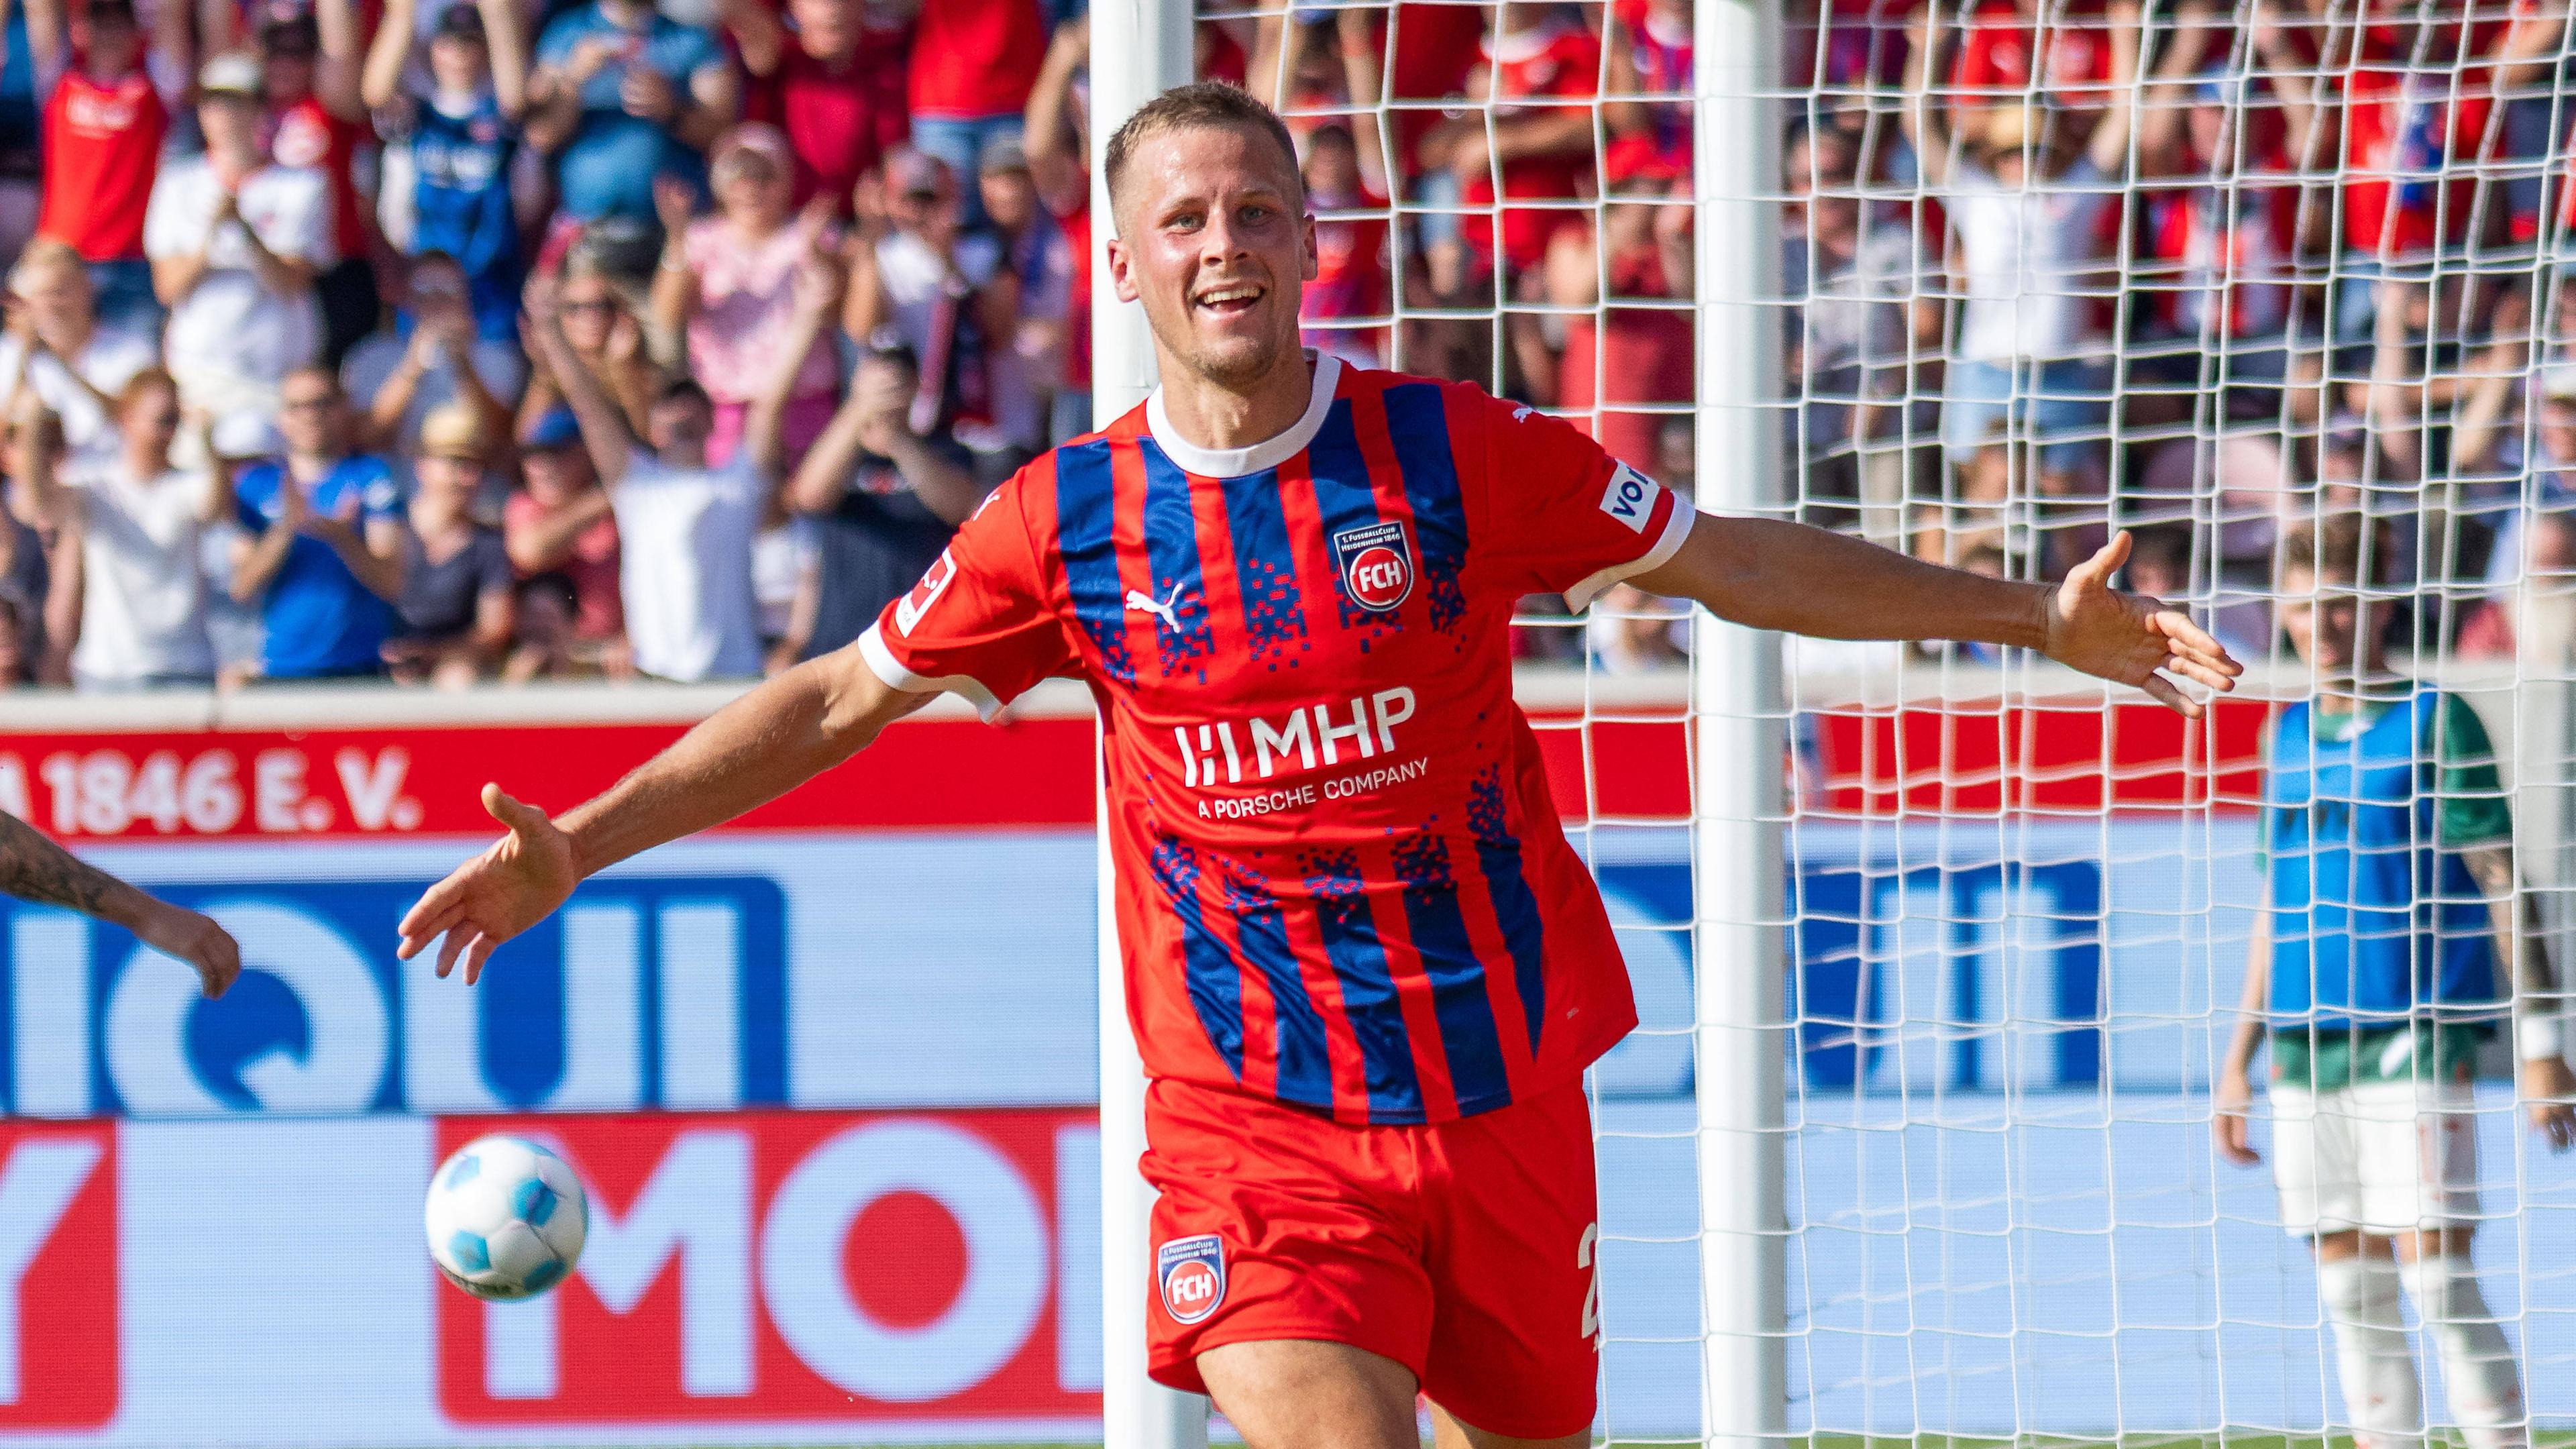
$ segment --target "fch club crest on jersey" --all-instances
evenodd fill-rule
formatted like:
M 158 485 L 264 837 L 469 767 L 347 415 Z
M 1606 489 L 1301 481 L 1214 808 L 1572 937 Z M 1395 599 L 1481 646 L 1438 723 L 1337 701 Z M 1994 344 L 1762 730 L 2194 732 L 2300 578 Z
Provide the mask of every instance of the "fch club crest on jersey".
M 1166 1241 L 1157 1252 L 1157 1276 L 1163 1306 L 1175 1322 L 1185 1325 L 1195 1324 L 1209 1317 L 1223 1301 L 1226 1283 L 1222 1241 L 1213 1233 Z
M 1414 572 L 1408 528 L 1402 520 L 1395 520 L 1341 530 L 1330 541 L 1346 594 L 1361 608 L 1375 612 L 1390 611 L 1403 603 L 1413 586 Z

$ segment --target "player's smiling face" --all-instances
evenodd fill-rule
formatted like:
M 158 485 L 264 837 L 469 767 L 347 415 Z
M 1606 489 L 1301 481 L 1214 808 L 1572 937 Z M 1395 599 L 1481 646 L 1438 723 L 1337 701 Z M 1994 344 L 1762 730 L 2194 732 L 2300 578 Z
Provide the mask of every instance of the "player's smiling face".
M 1122 177 L 1118 237 L 1109 243 L 1112 274 L 1121 299 L 1143 301 L 1150 325 L 1165 351 L 1199 376 L 1222 385 L 1250 384 L 1298 353 L 1299 284 L 1317 275 L 1311 220 L 1304 215 L 1298 172 L 1270 138 L 1246 128 L 1192 124 L 1157 133 L 1141 143 Z

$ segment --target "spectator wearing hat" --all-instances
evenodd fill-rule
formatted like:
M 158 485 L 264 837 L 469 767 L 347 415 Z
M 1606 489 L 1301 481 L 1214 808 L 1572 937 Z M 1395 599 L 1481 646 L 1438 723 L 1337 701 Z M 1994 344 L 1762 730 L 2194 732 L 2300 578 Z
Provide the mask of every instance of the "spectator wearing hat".
M 646 345 L 642 300 L 646 293 L 604 263 L 595 235 L 587 235 L 569 249 L 561 271 L 559 287 L 560 322 L 577 359 L 627 416 L 630 427 L 641 433 L 648 425 L 649 410 L 668 380 Z M 564 406 L 565 393 L 536 337 L 523 329 L 520 348 L 529 368 L 529 381 L 518 407 L 518 424 L 522 437 L 539 419 Z M 589 228 L 594 234 L 610 226 L 603 221 Z
M 856 640 L 890 601 L 911 588 L 947 547 L 949 538 L 985 496 L 966 451 L 949 436 L 917 432 L 909 416 L 919 382 L 917 363 L 908 348 L 890 339 L 870 347 L 857 366 L 848 398 L 787 485 L 787 506 L 803 518 L 812 544 L 791 624 L 774 663 L 781 665 L 820 656 Z
M 210 587 L 201 546 L 203 532 L 229 512 L 234 499 L 225 473 L 210 463 L 191 471 L 173 467 L 171 453 L 183 419 L 178 388 L 167 372 L 152 368 L 130 380 L 118 398 L 117 417 L 125 448 L 116 463 L 70 486 L 39 458 L 32 461 L 26 483 L 41 526 L 56 528 L 77 539 L 82 583 L 77 642 L 69 655 L 72 675 L 83 689 L 210 686 L 217 662 L 207 624 Z
M 503 516 L 504 536 L 511 562 L 522 581 L 553 579 L 561 582 L 569 602 L 561 653 L 566 661 L 620 673 L 624 655 L 619 536 L 608 493 L 600 486 L 576 420 L 570 409 L 558 405 L 521 434 L 522 486 L 505 501 Z
M 695 193 L 675 178 L 663 177 L 655 188 L 666 240 L 650 294 L 654 328 L 663 335 L 685 335 L 687 371 L 705 387 L 717 407 L 708 459 L 722 468 L 740 444 L 755 392 L 776 374 L 780 355 L 793 343 L 793 288 L 800 268 L 838 243 L 829 224 L 830 204 L 817 197 L 799 212 L 791 205 L 793 160 L 784 133 L 764 122 L 743 122 L 730 129 L 714 150 L 710 170 L 717 207 L 714 215 L 693 218 Z M 781 421 L 789 460 L 801 455 L 832 417 L 839 384 L 838 358 L 830 349 L 808 348 Z
M 418 0 L 389 0 L 362 75 L 362 93 L 384 145 L 378 192 L 378 217 L 389 245 L 406 256 L 444 253 L 462 267 L 479 337 L 506 344 L 514 340 L 521 275 L 521 189 L 533 175 L 519 165 L 528 57 L 514 0 L 456 0 L 441 11 L 429 37 L 427 87 L 405 84 L 417 28 Z M 530 188 L 525 215 L 542 211 L 542 186 Z
M 184 87 L 185 6 L 163 4 L 156 13 L 164 28 L 182 26 L 176 45 L 165 35 L 159 55 L 151 55 L 131 0 L 90 0 L 77 16 L 66 18 L 63 0 L 26 0 L 26 22 L 37 91 L 42 106 L 43 164 L 38 234 L 71 246 L 90 268 L 100 314 L 114 327 L 156 331 L 162 319 L 143 245 L 144 221 L 171 121 L 170 98 Z
M 355 183 L 358 150 L 373 139 L 360 89 L 361 49 L 352 0 L 313 0 L 311 10 L 266 20 L 257 31 L 271 156 L 281 166 L 314 168 L 324 175 L 329 193 L 334 260 L 318 272 L 314 287 L 324 315 L 323 357 L 335 366 L 349 347 L 374 327 L 380 302 L 369 257 L 373 236 L 369 210 Z
M 416 256 L 409 265 L 403 304 L 390 327 L 378 330 L 354 348 L 340 370 L 344 388 L 360 409 L 356 431 L 362 449 L 407 456 L 429 411 L 455 401 L 475 409 L 495 431 L 507 429 L 511 404 L 525 381 L 525 366 L 515 345 L 480 334 L 465 270 L 454 257 L 433 250 Z
M 593 0 L 556 17 L 540 39 L 528 96 L 527 137 L 556 157 L 562 209 L 582 222 L 613 213 L 648 219 L 655 214 L 652 188 L 655 177 L 672 171 L 694 186 L 703 176 L 702 154 L 737 117 L 740 96 L 734 72 L 713 32 L 670 19 L 647 0 Z
M 396 480 L 383 459 L 349 451 L 346 400 L 332 371 L 313 365 L 290 374 L 282 389 L 279 428 L 286 445 L 284 458 L 253 466 L 240 477 L 238 519 L 245 536 L 235 546 L 231 592 L 238 601 L 260 601 L 264 627 L 262 674 L 272 680 L 362 677 L 382 673 L 382 646 L 395 627 L 394 602 L 401 596 L 404 570 L 404 522 Z
M 872 338 L 889 326 L 921 362 L 922 382 L 913 420 L 919 432 L 949 431 L 978 454 L 979 471 L 995 483 L 1018 465 L 1011 457 L 1015 444 L 995 426 L 1002 420 L 990 367 L 994 339 L 1010 340 L 1018 319 L 1017 277 L 1004 266 L 1000 244 L 990 231 L 964 231 L 956 183 L 945 162 L 905 147 L 889 155 L 887 222 L 871 241 L 864 233 L 852 252 L 854 265 L 843 325 L 851 337 Z
M 909 129 L 905 98 L 907 39 L 902 28 L 876 26 L 864 0 L 788 0 L 784 15 L 763 0 L 722 0 L 717 9 L 748 75 L 744 109 L 745 118 L 774 125 L 783 134 L 793 158 L 793 203 L 799 207 L 819 196 L 828 198 L 838 216 L 850 215 L 854 188 L 880 166 L 885 149 L 903 142 Z
M 1019 139 L 1024 125 L 1024 110 L 1049 46 L 1048 15 L 1037 0 L 923 0 L 916 23 L 909 72 L 910 143 L 943 162 L 953 177 L 972 178 L 980 175 L 984 148 L 1003 138 Z M 963 197 L 964 223 L 971 227 L 983 224 L 980 194 Z
M 69 453 L 67 465 L 74 473 L 114 461 L 123 447 L 113 419 L 114 399 L 129 379 L 158 361 L 158 337 L 103 326 L 93 306 L 93 269 L 69 243 L 42 236 L 30 244 L 9 274 L 8 323 L 0 339 L 0 404 L 22 392 L 31 394 L 60 419 Z
M 2100 359 L 2108 352 L 2091 312 L 2091 273 L 2100 266 L 2100 221 L 2115 194 L 2108 177 L 2127 162 L 2133 87 L 2139 56 L 2139 16 L 2134 0 L 2120 0 L 2110 14 L 2111 75 L 2108 104 L 2084 140 L 2064 116 L 2052 118 L 2029 106 L 2002 106 L 1983 113 L 1982 134 L 1956 137 L 1928 92 L 1928 79 L 1949 36 L 1935 34 L 1928 13 L 1915 19 L 1901 122 L 1928 183 L 1942 199 L 1957 234 L 1958 274 L 1965 291 L 1963 318 L 1946 378 L 1940 429 L 1945 455 L 1974 482 L 1990 471 L 1972 466 L 1994 444 L 2039 444 L 2039 494 L 2060 498 L 2077 492 L 2104 464 L 2109 380 Z M 2005 468 L 1997 480 L 2029 493 Z
M 257 58 L 232 52 L 209 59 L 200 76 L 198 118 L 208 149 L 200 156 L 166 161 L 155 183 L 143 238 L 158 295 L 171 312 L 163 344 L 166 363 L 189 406 L 216 413 L 275 410 L 279 385 L 287 373 L 320 357 L 324 325 L 314 280 L 335 259 L 329 195 L 319 170 L 273 164 L 260 142 L 262 68 Z
M 676 380 L 654 401 L 642 439 L 576 355 L 562 328 L 558 290 L 543 276 L 531 280 L 526 305 L 538 345 L 563 388 L 615 517 L 620 541 L 622 601 L 634 666 L 646 675 L 683 682 L 759 675 L 763 661 L 760 612 L 752 577 L 754 536 L 775 508 L 783 410 L 808 352 L 828 326 L 837 278 L 826 261 L 810 256 L 798 273 L 792 340 L 745 422 L 743 439 L 726 465 L 713 465 L 707 447 L 714 428 L 714 404 L 694 380 Z
M 495 437 L 488 414 L 468 403 L 452 402 L 433 410 L 424 421 L 412 466 L 416 483 L 408 508 L 403 583 L 397 606 L 401 622 L 383 649 L 389 671 L 398 682 L 428 682 L 443 688 L 467 688 L 496 669 L 507 652 L 516 624 L 516 579 L 501 531 L 476 520 L 474 502 Z

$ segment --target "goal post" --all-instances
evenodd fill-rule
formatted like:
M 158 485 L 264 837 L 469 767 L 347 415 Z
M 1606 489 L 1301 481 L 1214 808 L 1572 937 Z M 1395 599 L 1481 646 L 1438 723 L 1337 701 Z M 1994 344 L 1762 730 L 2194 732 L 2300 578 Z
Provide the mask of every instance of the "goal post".
M 1702 1434 L 1707 1445 L 1736 1449 L 1776 1449 L 1787 1432 L 1784 1019 L 1783 792 L 1786 728 L 1780 639 L 1692 610 L 1691 626 L 1693 972 L 1702 1320 Z M 1694 439 L 1698 506 L 1715 514 L 1777 517 L 1788 494 L 1783 485 L 1778 114 L 1780 0 L 1699 0 L 1694 9 L 1695 306 L 1699 335 Z
M 1148 1285 L 1152 1280 L 1149 1218 L 1155 1195 L 1138 1167 L 1145 1148 L 1143 1067 L 1126 1010 L 1125 975 L 1116 922 L 1115 871 L 1099 751 L 1095 749 L 1095 813 L 1098 835 L 1098 1009 L 1100 1027 L 1101 1203 L 1104 1444 L 1115 1449 L 1205 1449 L 1209 1400 L 1152 1383 L 1146 1372 Z M 1095 0 L 1090 9 L 1089 116 L 1094 427 L 1104 427 L 1143 401 L 1155 382 L 1155 363 L 1142 307 L 1120 301 L 1109 283 L 1106 244 L 1113 231 L 1105 165 L 1107 142 L 1124 119 L 1166 89 L 1193 80 L 1193 0 Z

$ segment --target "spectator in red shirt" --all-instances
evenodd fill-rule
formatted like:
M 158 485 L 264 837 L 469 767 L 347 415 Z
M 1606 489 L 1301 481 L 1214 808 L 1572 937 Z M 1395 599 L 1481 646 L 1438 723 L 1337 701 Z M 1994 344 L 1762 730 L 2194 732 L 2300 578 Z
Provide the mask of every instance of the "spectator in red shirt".
M 1489 275 L 1499 263 L 1507 275 L 1535 278 L 1554 232 L 1577 219 L 1572 207 L 1513 205 L 1517 202 L 1568 203 L 1594 192 L 1594 121 L 1589 105 L 1542 103 L 1586 100 L 1596 94 L 1600 68 L 1600 43 L 1581 25 L 1544 6 L 1507 5 L 1481 45 L 1483 62 L 1469 82 L 1469 96 L 1492 102 L 1491 119 L 1479 114 L 1453 123 L 1437 139 L 1440 163 L 1456 178 L 1464 205 L 1492 209 L 1500 196 L 1499 257 L 1493 222 L 1471 215 L 1460 223 L 1459 238 L 1467 250 L 1463 280 Z
M 1023 136 L 1024 110 L 1049 47 L 1047 20 L 1038 0 L 922 0 L 908 72 L 912 146 L 945 163 L 953 177 L 971 180 L 981 175 L 983 148 L 998 138 Z M 964 191 L 964 222 L 970 229 L 984 223 L 981 198 L 970 184 Z
M 1026 108 L 1024 152 L 1039 199 L 1063 230 L 1067 268 L 1058 347 L 1061 363 L 1050 412 L 1049 441 L 1054 445 L 1092 431 L 1091 378 L 1091 300 L 1092 258 L 1086 109 L 1081 96 L 1089 53 L 1088 17 L 1075 17 L 1056 27 Z M 1043 314 L 1048 306 L 1042 298 L 1032 307 Z
M 1658 200 L 1679 189 L 1652 177 L 1639 177 L 1619 189 L 1637 200 L 1607 205 L 1602 226 L 1610 295 L 1605 307 L 1600 281 L 1606 269 L 1588 227 L 1569 227 L 1557 233 L 1547 260 L 1548 301 L 1556 307 L 1582 309 L 1567 316 L 1566 345 L 1550 390 L 1560 408 L 1599 414 L 1575 420 L 1612 456 L 1649 473 L 1660 465 L 1661 434 L 1667 418 L 1686 412 L 1694 388 L 1691 314 L 1667 304 L 1692 295 L 1692 211 L 1686 200 Z M 1668 305 L 1621 305 L 1628 298 Z
M 2373 336 L 2382 277 L 2424 279 L 2437 255 L 2473 243 L 2471 217 L 2502 220 L 2503 205 L 2480 206 L 2478 166 L 2493 156 L 2501 128 L 2490 124 L 2501 99 L 2545 72 L 2554 61 L 2566 15 L 2553 12 L 2518 16 L 2510 23 L 2469 31 L 2452 19 L 2402 19 L 2368 27 L 2325 26 L 2325 53 L 2315 60 L 2277 24 L 2258 23 L 2253 35 L 2288 123 L 2290 155 L 2306 169 L 2331 169 L 2341 157 L 2342 248 L 2331 315 L 2338 340 L 2355 343 Z
M 323 360 L 334 368 L 349 348 L 375 328 L 381 303 L 370 261 L 372 231 L 368 207 L 357 192 L 353 169 L 359 148 L 373 140 L 361 92 L 362 57 L 351 0 L 318 0 L 312 12 L 267 21 L 259 31 L 266 110 L 264 127 L 269 151 L 278 166 L 318 169 L 327 178 L 336 262 L 316 278 L 315 291 L 324 313 Z
M 600 486 L 572 412 L 556 405 L 522 436 L 523 486 L 504 503 L 504 535 L 511 562 L 523 580 L 559 579 L 573 600 L 564 651 L 574 664 L 594 666 L 617 678 L 632 674 L 622 643 L 624 623 L 620 577 L 620 539 L 607 492 Z
M 93 0 L 66 28 L 61 0 L 28 0 L 28 36 L 42 103 L 43 165 L 38 233 L 71 244 L 89 265 L 99 316 L 112 327 L 143 331 L 156 330 L 162 318 L 142 246 L 143 223 L 170 119 L 169 105 L 148 66 L 146 45 L 131 0 Z
M 850 216 L 852 188 L 880 164 L 884 150 L 907 139 L 906 40 L 902 30 L 877 27 L 860 0 L 788 0 L 785 22 L 764 0 L 723 0 L 718 15 L 733 39 L 748 77 L 743 116 L 779 128 L 794 156 L 793 202 L 800 207 L 817 195 L 831 197 L 838 217 Z

